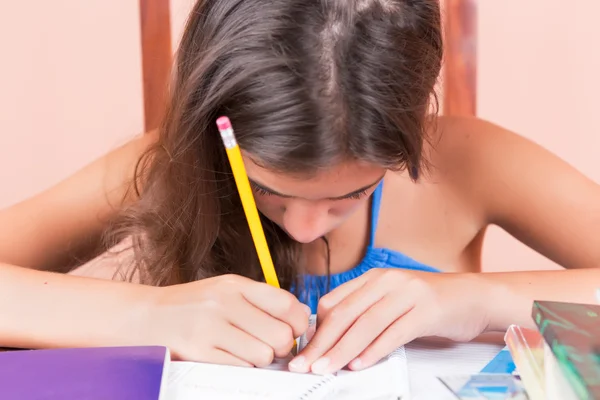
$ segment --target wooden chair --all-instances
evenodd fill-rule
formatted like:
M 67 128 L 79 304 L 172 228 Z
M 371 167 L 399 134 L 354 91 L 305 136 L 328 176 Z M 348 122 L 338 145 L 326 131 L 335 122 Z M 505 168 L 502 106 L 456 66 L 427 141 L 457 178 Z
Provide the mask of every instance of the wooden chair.
M 160 121 L 165 103 L 167 84 L 169 80 L 172 58 L 170 11 L 170 0 L 139 0 L 140 14 L 143 88 L 145 131 L 147 132 L 157 127 Z
M 472 116 L 476 115 L 476 4 L 476 0 L 442 0 L 444 12 L 445 50 L 444 72 L 442 92 L 443 96 L 443 115 L 463 115 Z M 172 55 L 171 40 L 170 7 L 169 0 L 140 0 L 140 5 L 144 94 L 145 124 L 146 131 L 153 129 L 159 124 L 165 100 L 165 92 L 170 73 Z
M 443 114 L 448 115 L 476 116 L 477 48 L 477 19 L 476 0 L 444 0 L 444 9 L 445 54 L 443 84 Z

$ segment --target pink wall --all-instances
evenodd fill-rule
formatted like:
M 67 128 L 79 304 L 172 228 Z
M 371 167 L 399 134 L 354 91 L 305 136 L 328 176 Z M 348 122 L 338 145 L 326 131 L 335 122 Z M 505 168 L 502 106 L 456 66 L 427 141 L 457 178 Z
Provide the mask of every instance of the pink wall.
M 5 56 L 0 66 L 0 159 L 0 207 L 13 203 L 54 183 L 142 130 L 143 118 L 138 2 L 117 0 L 57 0 L 50 2 L 36 2 L 35 9 L 27 2 L 0 2 L 0 45 Z M 478 2 L 479 20 L 478 110 L 480 116 L 503 125 L 536 141 L 564 158 L 596 180 L 600 180 L 600 163 L 594 160 L 599 143 L 600 114 L 595 108 L 600 87 L 600 56 L 595 50 L 600 29 L 595 17 L 600 11 L 600 3 L 582 0 L 575 0 L 566 8 L 564 0 L 504 0 Z M 492 228 L 485 246 L 484 263 L 487 269 L 514 268 L 551 268 L 553 264 L 528 250 L 499 230 Z M 174 49 L 193 0 L 171 0 Z
M 600 144 L 600 113 L 597 108 L 600 89 L 600 54 L 597 50 L 600 31 L 597 16 L 600 11 L 600 2 L 575 0 L 568 3 L 563 0 L 503 0 L 501 1 L 478 1 L 479 16 L 478 109 L 479 116 L 505 126 L 539 143 L 560 156 L 600 183 L 600 162 L 597 155 Z M 553 263 L 529 250 L 498 229 L 491 229 L 484 251 L 484 264 L 489 269 L 515 268 L 520 269 L 553 267 Z
M 176 50 L 187 18 L 190 11 L 192 7 L 196 2 L 196 0 L 170 0 L 171 17 L 172 37 L 172 48 Z
M 0 1 L 0 46 L 3 56 L 0 65 L 0 168 L 0 208 L 33 194 L 71 174 L 77 169 L 143 130 L 143 115 L 141 91 L 141 66 L 138 1 L 117 0 L 55 0 L 34 2 Z

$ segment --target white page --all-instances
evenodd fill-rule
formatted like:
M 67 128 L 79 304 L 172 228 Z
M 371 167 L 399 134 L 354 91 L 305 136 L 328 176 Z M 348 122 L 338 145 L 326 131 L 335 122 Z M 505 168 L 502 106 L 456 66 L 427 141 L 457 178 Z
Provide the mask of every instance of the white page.
M 279 359 L 267 368 L 246 368 L 186 362 L 172 362 L 170 368 L 167 400 L 195 400 L 199 398 L 221 400 L 247 400 L 270 399 L 276 400 L 299 399 L 322 400 L 327 399 L 352 400 L 381 399 L 395 399 L 402 395 L 408 395 L 408 376 L 404 349 L 400 348 L 389 358 L 370 368 L 360 371 L 341 371 L 334 375 L 322 376 L 311 374 L 301 374 L 289 372 L 287 364 L 291 359 Z
M 455 396 L 441 383 L 438 377 L 445 376 L 451 376 L 477 373 L 499 353 L 505 346 L 502 333 L 482 335 L 470 343 L 455 343 L 439 338 L 431 338 L 418 340 L 405 347 L 408 364 L 411 400 L 456 400 Z
M 402 347 L 395 351 L 385 360 L 369 368 L 359 371 L 341 370 L 336 375 L 336 383 L 337 387 L 336 396 L 331 398 L 343 400 L 370 400 L 407 398 L 409 394 L 408 369 L 405 349 Z
M 380 389 L 387 385 L 379 379 L 384 377 L 394 381 L 391 386 L 406 387 L 409 380 L 410 400 L 457 400 L 450 391 L 439 381 L 438 377 L 460 375 L 477 373 L 504 348 L 503 334 L 486 334 L 469 343 L 454 343 L 447 340 L 436 338 L 420 339 L 404 347 L 406 363 L 393 366 L 396 375 L 387 373 L 371 377 L 369 371 L 338 373 L 338 384 L 334 386 L 342 397 L 355 398 L 342 388 L 347 385 L 357 391 L 358 386 L 371 385 Z M 298 399 L 298 393 L 303 393 L 312 388 L 321 385 L 324 378 L 316 375 L 291 373 L 287 369 L 288 358 L 272 364 L 268 369 L 242 368 L 195 363 L 175 362 L 171 364 L 167 400 L 195 400 L 199 399 L 234 400 L 248 400 L 271 399 L 275 400 Z M 360 384 L 356 378 L 362 375 Z M 331 398 L 341 399 L 335 395 Z M 211 387 L 222 388 L 217 390 Z
M 326 377 L 310 374 L 298 374 L 287 371 L 287 361 L 280 361 L 273 364 L 267 369 L 237 367 L 187 362 L 172 362 L 170 368 L 167 400 L 197 400 L 201 399 L 228 400 L 257 400 L 261 399 L 284 400 L 297 400 L 300 395 L 313 391 L 332 379 L 332 377 Z M 320 396 L 315 396 L 311 398 L 318 400 Z

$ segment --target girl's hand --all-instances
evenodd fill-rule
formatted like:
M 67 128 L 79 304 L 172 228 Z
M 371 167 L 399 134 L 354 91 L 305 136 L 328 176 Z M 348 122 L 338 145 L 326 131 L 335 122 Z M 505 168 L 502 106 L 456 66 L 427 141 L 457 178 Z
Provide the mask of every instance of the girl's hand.
M 288 356 L 293 346 L 294 339 L 304 333 L 307 328 L 310 309 L 301 303 L 289 292 L 236 275 L 226 275 L 185 284 L 158 288 L 160 295 L 156 297 L 148 317 L 151 321 L 148 333 L 155 343 L 166 344 L 171 350 L 174 358 L 202 362 L 243 366 L 268 366 L 277 357 Z
M 355 370 L 369 367 L 399 347 L 419 337 L 438 336 L 460 341 L 471 340 L 487 328 L 489 320 L 485 299 L 489 284 L 479 281 L 476 275 L 417 272 L 393 269 L 373 269 L 361 276 L 337 288 L 322 298 L 319 303 L 317 331 L 307 346 L 290 364 L 290 370 L 297 372 L 332 373 L 346 366 Z

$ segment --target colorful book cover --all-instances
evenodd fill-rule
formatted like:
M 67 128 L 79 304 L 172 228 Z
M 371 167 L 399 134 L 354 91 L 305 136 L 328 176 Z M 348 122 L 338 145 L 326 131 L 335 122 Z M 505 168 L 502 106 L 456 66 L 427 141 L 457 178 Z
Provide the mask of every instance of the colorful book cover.
M 511 354 L 519 375 L 526 389 L 530 400 L 546 400 L 545 391 L 546 384 L 545 380 L 544 359 L 544 339 L 538 331 L 524 328 L 514 325 L 510 326 L 505 335 L 505 342 Z
M 545 388 L 546 397 L 545 400 L 579 400 L 580 398 L 576 393 L 563 372 L 561 367 L 553 353 L 551 347 L 544 341 L 544 346 L 545 352 L 544 356 L 545 364 L 544 362 L 545 379 L 546 383 Z
M 570 303 L 543 301 L 534 301 L 532 316 L 541 334 L 551 350 L 564 376 L 579 399 L 600 399 L 600 353 L 598 352 L 600 344 L 600 306 Z
M 170 359 L 169 353 L 166 347 L 119 347 L 8 351 L 0 353 L 0 399 L 55 400 L 75 399 L 98 400 L 163 400 L 166 392 L 167 369 Z

